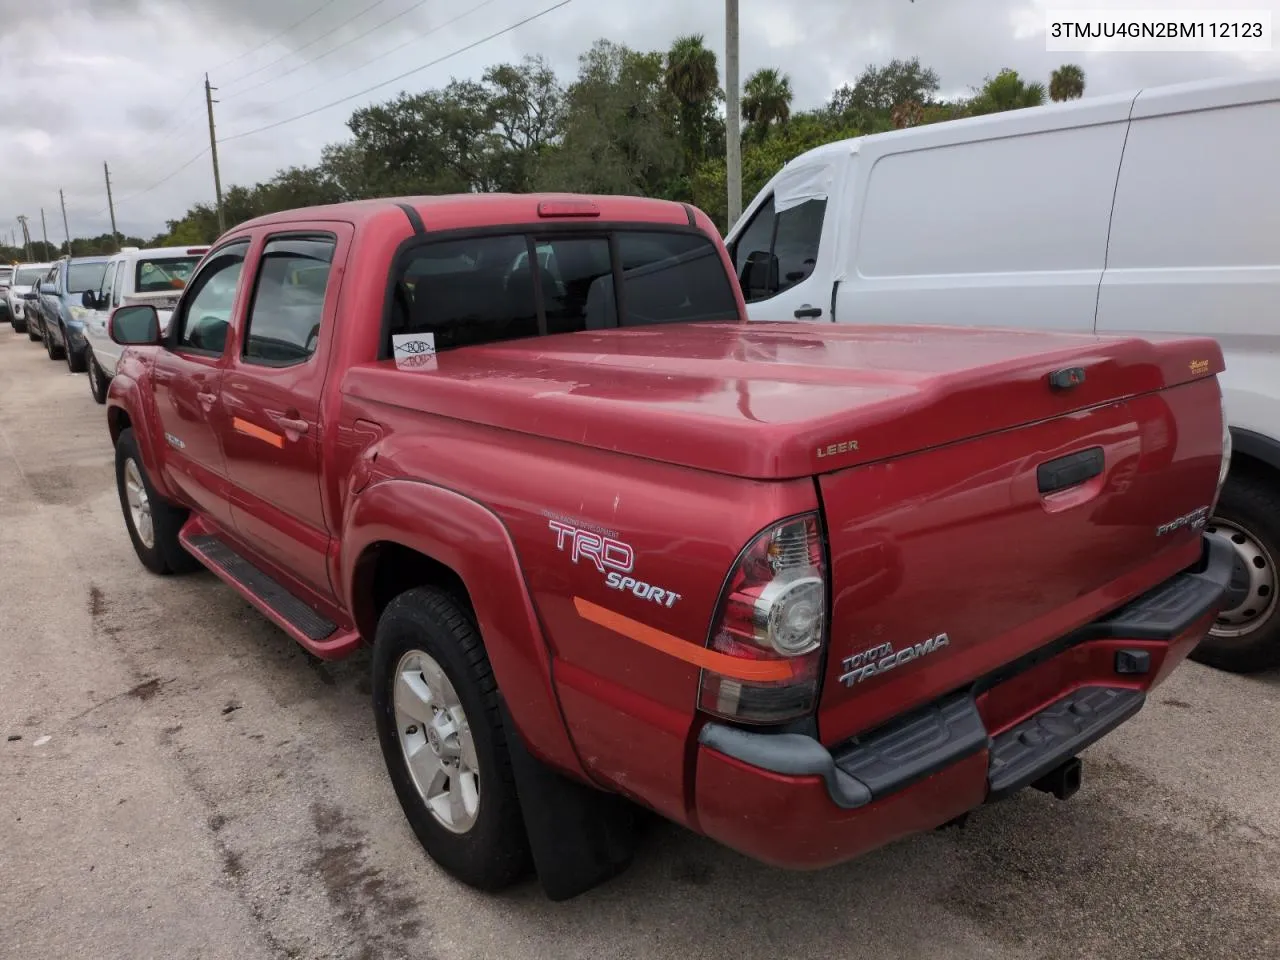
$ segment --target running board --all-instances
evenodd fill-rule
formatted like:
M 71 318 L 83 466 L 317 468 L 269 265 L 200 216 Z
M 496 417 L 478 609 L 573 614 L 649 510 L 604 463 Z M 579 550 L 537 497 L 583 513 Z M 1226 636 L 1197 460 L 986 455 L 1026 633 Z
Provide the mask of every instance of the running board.
M 203 532 L 188 535 L 185 530 L 179 536 L 182 546 L 207 568 L 230 586 L 298 643 L 314 655 L 323 659 L 337 659 L 350 653 L 361 641 L 354 629 L 345 631 L 283 585 L 236 551 L 217 535 Z

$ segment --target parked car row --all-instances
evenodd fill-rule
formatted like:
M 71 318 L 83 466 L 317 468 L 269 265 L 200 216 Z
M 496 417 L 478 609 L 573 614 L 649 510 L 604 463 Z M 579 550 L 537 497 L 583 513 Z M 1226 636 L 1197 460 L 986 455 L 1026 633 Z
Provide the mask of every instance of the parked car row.
M 91 392 L 97 403 L 104 403 L 110 380 L 114 376 L 121 349 L 106 335 L 109 316 L 114 309 L 127 304 L 149 304 L 155 306 L 163 328 L 184 286 L 207 247 L 168 247 L 143 249 L 129 246 L 113 256 L 65 257 L 53 263 L 19 263 L 0 272 L 0 295 L 6 308 L 0 319 L 8 319 L 17 333 L 25 332 L 31 340 L 41 342 L 51 360 L 64 360 L 72 373 L 87 372 Z

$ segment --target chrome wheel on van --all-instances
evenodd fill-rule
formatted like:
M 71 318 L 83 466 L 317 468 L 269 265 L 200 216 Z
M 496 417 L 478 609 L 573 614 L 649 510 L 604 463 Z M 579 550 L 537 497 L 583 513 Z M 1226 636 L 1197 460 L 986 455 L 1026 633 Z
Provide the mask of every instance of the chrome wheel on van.
M 1277 573 L 1274 559 L 1261 541 L 1240 525 L 1215 516 L 1206 528 L 1206 534 L 1224 542 L 1232 548 L 1235 557 L 1230 592 L 1230 607 L 1221 611 L 1210 634 L 1224 639 L 1236 639 L 1245 637 L 1262 626 L 1274 611 L 1277 601 Z

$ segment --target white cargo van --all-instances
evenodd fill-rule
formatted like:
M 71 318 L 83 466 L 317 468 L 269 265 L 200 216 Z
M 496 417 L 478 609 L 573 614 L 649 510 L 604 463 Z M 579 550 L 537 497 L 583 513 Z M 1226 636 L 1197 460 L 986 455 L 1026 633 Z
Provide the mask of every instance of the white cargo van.
M 1247 671 L 1280 662 L 1280 326 L 1280 75 L 1179 85 L 897 131 L 825 145 L 790 161 L 756 197 L 726 237 L 754 319 L 886 324 L 919 323 L 1028 327 L 1105 333 L 1193 333 L 1217 337 L 1228 364 L 1222 380 L 1234 444 L 1231 474 L 1208 530 L 1236 548 L 1238 574 L 1222 617 L 1195 656 L 1225 669 Z

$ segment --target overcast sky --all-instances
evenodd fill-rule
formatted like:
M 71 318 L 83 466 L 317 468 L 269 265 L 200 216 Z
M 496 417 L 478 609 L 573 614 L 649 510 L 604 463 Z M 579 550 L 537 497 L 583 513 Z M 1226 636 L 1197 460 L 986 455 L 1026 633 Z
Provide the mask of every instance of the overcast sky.
M 551 6 L 556 0 L 162 0 L 0 0 L 0 230 L 7 234 L 17 214 L 30 215 L 38 238 L 40 207 L 45 208 L 51 242 L 64 239 L 57 190 L 63 188 L 73 236 L 108 232 L 102 162 L 110 162 L 120 231 L 148 237 L 163 229 L 163 221 L 214 195 L 208 155 L 178 170 L 209 144 L 202 85 L 206 69 L 217 88 L 220 139 L 319 107 L 435 60 Z M 790 75 L 798 109 L 820 105 L 839 84 L 853 80 L 867 64 L 915 56 L 938 71 L 945 93 L 963 93 L 1005 65 L 1040 80 L 1066 59 L 1081 63 L 1088 77 L 1088 94 L 1112 93 L 1184 80 L 1280 69 L 1279 54 L 1227 55 L 1202 53 L 1066 54 L 1045 52 L 1044 8 L 1105 7 L 1099 0 L 741 0 L 741 53 L 743 75 L 761 66 L 777 66 Z M 261 181 L 282 166 L 315 162 L 323 144 L 345 138 L 349 112 L 365 103 L 447 83 L 451 77 L 477 77 L 487 65 L 541 53 L 566 81 L 574 75 L 578 55 L 600 36 L 641 49 L 665 49 L 678 34 L 701 31 L 723 60 L 723 3 L 716 0 L 573 0 L 564 7 L 392 84 L 274 130 L 229 141 L 220 148 L 224 184 Z M 1280 0 L 1126 0 L 1124 7 L 1268 9 L 1280 30 Z

